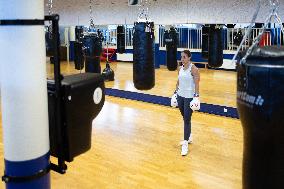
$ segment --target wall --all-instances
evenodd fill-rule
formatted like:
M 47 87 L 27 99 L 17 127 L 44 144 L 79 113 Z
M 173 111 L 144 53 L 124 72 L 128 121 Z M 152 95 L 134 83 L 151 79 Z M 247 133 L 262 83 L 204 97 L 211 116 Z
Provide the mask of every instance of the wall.
M 148 0 L 150 3 L 149 9 L 151 18 L 157 24 L 189 23 L 245 23 L 250 22 L 251 19 L 256 7 L 257 0 L 219 0 L 215 1 L 209 0 Z M 95 24 L 99 25 L 108 24 L 133 24 L 137 17 L 139 12 L 138 7 L 134 6 L 129 7 L 126 0 L 93 0 L 93 13 Z M 53 0 L 54 4 L 53 6 L 54 12 L 58 13 L 61 17 L 60 21 L 61 25 L 89 25 L 89 0 Z M 269 0 L 262 0 L 262 7 L 258 17 L 257 22 L 264 22 L 265 19 L 268 13 Z M 280 10 L 284 9 L 284 0 L 280 0 Z M 280 17 L 284 18 L 284 12 L 281 11 Z M 46 13 L 48 13 L 47 8 L 46 6 Z M 47 4 L 47 0 L 45 0 L 45 4 Z

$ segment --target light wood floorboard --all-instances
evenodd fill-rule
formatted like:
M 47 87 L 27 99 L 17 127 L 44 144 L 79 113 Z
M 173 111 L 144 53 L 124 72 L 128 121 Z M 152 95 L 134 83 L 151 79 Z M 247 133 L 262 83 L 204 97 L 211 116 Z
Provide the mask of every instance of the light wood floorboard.
M 68 164 L 69 168 L 65 176 L 51 172 L 52 189 L 158 189 L 241 189 L 242 159 L 243 138 L 240 120 L 201 113 L 194 113 L 192 119 L 192 130 L 194 141 L 189 147 L 189 156 L 181 157 L 179 142 L 183 134 L 183 122 L 178 109 L 157 105 L 107 96 L 104 107 L 93 123 L 92 140 L 92 149 L 86 153 L 76 158 L 74 162 Z M 218 95 L 222 88 L 230 82 L 235 82 L 235 72 L 225 72 L 221 74 L 216 71 L 201 69 L 202 79 L 202 88 L 201 92 L 203 100 L 211 93 L 214 104 L 220 104 L 218 100 L 224 104 L 234 105 L 234 90 L 228 89 L 228 95 Z M 176 80 L 176 73 L 161 69 L 156 72 L 157 80 L 155 88 L 150 91 L 142 91 L 146 93 L 157 94 L 163 96 L 171 96 Z M 117 71 L 115 81 L 106 83 L 106 86 L 126 90 L 137 91 L 133 88 L 131 67 L 130 63 L 119 63 L 114 66 Z M 62 67 L 63 74 L 79 73 L 73 67 L 74 65 L 65 63 Z M 1 139 L 0 146 L 0 172 L 4 172 L 3 157 L 3 143 Z M 52 68 L 47 66 L 48 76 L 52 78 Z M 220 82 L 221 88 L 215 84 L 227 77 L 227 81 Z M 0 130 L 0 136 L 2 139 L 2 124 Z M 4 184 L 0 183 L 0 187 L 4 188 Z

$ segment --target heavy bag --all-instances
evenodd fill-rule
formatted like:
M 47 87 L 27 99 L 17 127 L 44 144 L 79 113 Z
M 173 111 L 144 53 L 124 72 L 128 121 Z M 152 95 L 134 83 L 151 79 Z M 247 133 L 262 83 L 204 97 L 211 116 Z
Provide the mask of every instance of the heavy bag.
M 284 97 L 283 99 L 284 89 L 283 85 L 284 77 L 284 47 L 275 47 L 256 47 L 246 61 L 246 64 L 237 64 L 237 106 L 240 119 L 242 124 L 244 137 L 243 162 L 243 189 L 278 189 L 283 188 L 284 184 L 284 121 L 283 117 L 284 113 Z
M 78 41 L 82 41 L 83 38 L 84 26 L 76 26 L 75 29 L 75 40 Z
M 178 38 L 178 34 L 175 28 L 173 27 L 171 27 L 170 30 L 166 31 L 165 30 L 164 37 L 164 42 L 166 45 L 166 54 L 167 60 L 166 58 L 167 66 L 168 70 L 173 71 L 177 69 L 177 52 Z
M 54 56 L 54 49 L 53 45 L 52 34 L 48 31 L 46 31 L 45 34 L 45 39 L 46 51 L 46 55 L 47 57 L 51 57 Z
M 217 68 L 222 66 L 223 62 L 223 43 L 222 32 L 222 28 L 216 27 L 216 25 L 211 25 L 209 31 L 209 43 L 208 50 L 209 48 L 208 64 L 210 67 Z
M 207 59 L 208 59 L 208 51 L 209 35 L 209 31 L 210 25 L 209 25 L 205 24 L 207 25 L 202 26 L 202 50 L 201 54 L 202 58 Z
M 152 22 L 135 22 L 134 26 L 133 43 L 133 61 L 134 59 L 133 68 L 133 79 L 135 88 L 139 89 L 140 90 L 148 90 L 154 87 L 155 83 L 155 71 L 154 67 L 155 63 L 154 53 L 155 51 L 154 36 L 154 23 Z
M 118 26 L 117 29 L 117 53 L 125 53 L 125 30 L 124 26 Z
M 84 63 L 83 48 L 83 44 L 81 42 L 75 41 L 74 44 L 74 59 L 75 69 L 80 70 L 82 70 L 84 67 Z
M 97 73 L 101 73 L 100 58 L 100 56 L 102 52 L 102 40 L 101 36 L 97 33 L 87 33 L 83 38 L 83 44 L 85 60 L 85 70 L 86 72 Z
M 111 68 L 108 62 L 106 65 L 106 68 L 103 70 L 102 75 L 105 81 L 114 81 L 114 72 Z
M 241 30 L 236 33 L 235 34 L 233 39 L 234 45 L 240 46 L 238 45 L 240 45 L 243 38 L 243 35 Z

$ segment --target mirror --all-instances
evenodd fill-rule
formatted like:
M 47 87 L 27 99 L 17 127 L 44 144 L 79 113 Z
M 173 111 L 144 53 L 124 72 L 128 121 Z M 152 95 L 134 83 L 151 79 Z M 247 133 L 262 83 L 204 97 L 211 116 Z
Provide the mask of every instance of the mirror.
M 178 24 L 174 25 L 178 32 L 179 37 L 178 52 L 178 60 L 180 60 L 180 54 L 185 49 L 189 49 L 192 53 L 192 62 L 199 68 L 201 76 L 200 87 L 200 96 L 201 102 L 211 104 L 232 107 L 236 107 L 236 79 L 235 64 L 231 61 L 247 29 L 249 24 L 231 24 L 223 25 L 223 55 L 224 59 L 223 66 L 218 69 L 213 69 L 207 66 L 207 60 L 202 58 L 201 54 L 202 44 L 202 28 L 203 24 Z M 154 88 L 148 91 L 140 91 L 134 88 L 132 67 L 133 53 L 132 41 L 133 29 L 133 25 L 129 24 L 125 26 L 125 53 L 120 54 L 118 53 L 110 57 L 110 65 L 115 73 L 115 81 L 111 82 L 106 82 L 106 87 L 110 88 L 149 94 L 167 97 L 171 96 L 175 89 L 177 78 L 177 71 L 168 71 L 166 65 L 166 49 L 163 39 L 165 30 L 171 26 L 167 25 L 157 25 L 155 31 L 159 38 L 156 42 L 159 46 L 158 59 L 160 68 L 155 69 L 156 84 Z M 72 54 L 72 40 L 69 45 L 66 38 L 71 39 L 72 32 L 70 28 L 75 28 L 66 26 L 60 29 L 61 37 L 61 43 L 69 48 L 69 53 L 70 63 L 66 65 L 66 72 L 64 68 L 62 73 L 79 73 L 80 71 L 74 69 Z M 103 45 L 105 49 L 108 42 L 108 49 L 116 49 L 117 39 L 117 25 L 103 25 L 95 27 L 102 31 L 105 38 Z M 266 32 L 260 43 L 263 45 L 283 44 L 283 37 L 278 26 L 271 26 L 271 30 Z M 243 49 L 251 45 L 254 38 L 258 35 L 260 28 L 254 27 L 251 35 L 246 40 Z M 103 70 L 106 61 L 102 61 L 101 65 Z M 69 34 L 65 32 L 67 27 L 69 30 Z

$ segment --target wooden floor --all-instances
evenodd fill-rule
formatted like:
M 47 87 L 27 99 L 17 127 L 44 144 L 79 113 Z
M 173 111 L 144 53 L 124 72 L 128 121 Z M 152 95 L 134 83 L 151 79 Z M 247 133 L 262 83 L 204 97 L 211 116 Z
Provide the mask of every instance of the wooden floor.
M 243 140 L 240 120 L 200 113 L 194 113 L 192 119 L 192 131 L 195 142 L 189 146 L 189 156 L 181 157 L 179 142 L 183 134 L 183 123 L 178 109 L 146 103 L 111 97 L 107 96 L 105 105 L 93 123 L 92 146 L 91 150 L 77 158 L 70 164 L 66 176 L 51 172 L 52 189 L 158 189 L 241 189 L 242 146 Z M 235 72 L 216 71 L 201 69 L 201 94 L 203 102 L 235 106 Z M 156 85 L 154 89 L 142 92 L 166 96 L 171 96 L 176 80 L 176 73 L 167 71 L 159 68 L 156 72 Z M 132 82 L 132 68 L 130 63 L 116 63 L 112 66 L 116 72 L 116 81 L 106 83 L 106 86 L 127 90 L 135 91 Z M 66 74 L 77 73 L 74 69 L 74 65 L 65 63 L 62 67 L 62 72 Z M 3 143 L 0 141 L 0 172 L 3 172 Z M 48 66 L 47 68 L 50 78 L 52 68 Z M 0 136 L 2 139 L 2 127 L 0 127 Z M 0 187 L 4 188 L 4 184 L 0 183 Z M 230 85 L 230 89 L 224 88 Z
M 201 102 L 213 104 L 223 105 L 225 106 L 236 107 L 236 72 L 228 71 L 215 70 L 205 69 L 200 69 L 201 78 L 200 85 L 200 98 Z M 111 67 L 115 72 L 115 81 L 106 83 L 106 87 L 125 90 L 157 95 L 162 96 L 171 96 L 174 92 L 177 80 L 177 71 L 168 71 L 165 67 L 161 66 L 161 68 L 155 70 L 155 77 L 156 79 L 155 86 L 153 89 L 146 91 L 140 91 L 135 88 L 133 82 L 133 78 L 132 63 L 128 63 L 122 62 L 118 63 L 115 62 L 111 63 Z M 65 62 L 62 66 L 62 74 L 80 73 L 80 71 L 74 69 L 74 64 L 72 63 L 69 64 Z M 49 64 L 47 68 L 50 77 L 52 77 L 53 66 Z M 102 69 L 106 66 L 102 63 Z

